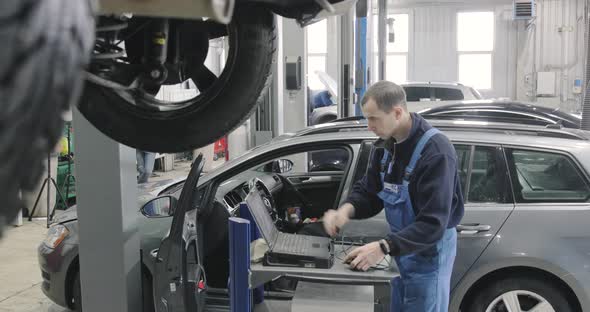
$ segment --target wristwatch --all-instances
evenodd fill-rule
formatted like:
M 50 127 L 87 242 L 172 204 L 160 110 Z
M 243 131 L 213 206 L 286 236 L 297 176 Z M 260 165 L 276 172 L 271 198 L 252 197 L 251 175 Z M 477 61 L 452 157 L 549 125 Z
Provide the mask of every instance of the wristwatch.
M 381 239 L 379 242 L 380 247 L 382 251 L 385 255 L 388 255 L 390 252 L 389 246 L 386 241 L 385 239 Z

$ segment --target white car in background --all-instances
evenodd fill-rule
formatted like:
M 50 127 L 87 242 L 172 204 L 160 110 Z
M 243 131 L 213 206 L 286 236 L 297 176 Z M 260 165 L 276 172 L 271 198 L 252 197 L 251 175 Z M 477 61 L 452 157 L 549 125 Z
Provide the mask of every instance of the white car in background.
M 475 100 L 483 99 L 482 95 L 474 88 L 459 83 L 443 82 L 408 82 L 401 84 L 407 94 L 407 105 L 410 112 L 417 112 L 438 105 L 443 104 L 447 101 L 452 101 Z M 310 125 L 315 125 L 332 121 L 338 118 L 337 109 L 337 104 L 315 108 L 310 114 Z M 334 103 L 338 103 L 337 98 L 338 94 L 335 81 L 325 73 L 321 72 L 317 72 L 319 77 L 332 97 Z M 313 100 L 312 95 L 309 100 Z

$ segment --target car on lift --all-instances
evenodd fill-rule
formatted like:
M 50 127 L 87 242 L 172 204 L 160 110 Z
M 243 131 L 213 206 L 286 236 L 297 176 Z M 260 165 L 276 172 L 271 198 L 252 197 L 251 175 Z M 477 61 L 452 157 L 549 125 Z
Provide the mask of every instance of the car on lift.
M 277 42 L 276 15 L 293 19 L 302 27 L 332 15 L 348 12 L 357 0 L 191 0 L 147 1 L 121 0 L 85 0 L 75 1 L 59 0 L 55 1 L 3 1 L 2 12 L 11 18 L 0 24 L 0 37 L 3 43 L 0 61 L 0 74 L 11 81 L 3 91 L 3 105 L 0 111 L 0 120 L 11 120 L 2 124 L 0 151 L 7 168 L 0 176 L 0 194 L 6 200 L 0 212 L 1 220 L 14 220 L 20 208 L 18 194 L 20 190 L 32 190 L 43 171 L 42 159 L 58 141 L 66 111 L 75 103 L 82 114 L 100 131 L 121 143 L 142 150 L 157 152 L 181 152 L 202 147 L 222 137 L 248 119 L 264 96 L 270 83 Z M 212 61 L 207 63 L 225 65 L 206 67 L 207 58 Z M 175 88 L 174 95 L 163 92 Z M 5 221 L 0 221 L 1 233 Z
M 263 98 L 270 81 L 277 43 L 276 15 L 295 20 L 303 27 L 332 15 L 342 14 L 354 6 L 356 0 L 216 0 L 168 1 L 157 11 L 158 3 L 139 5 L 134 1 L 101 0 L 101 15 L 97 18 L 96 37 L 91 62 L 86 74 L 88 82 L 77 106 L 87 119 L 102 132 L 121 143 L 143 150 L 172 153 L 195 149 L 214 142 L 244 122 Z M 164 90 L 174 90 L 175 94 L 164 96 Z M 209 52 L 217 47 L 223 47 L 224 52 Z M 215 69 L 209 64 L 224 64 Z M 214 60 L 206 64 L 206 59 Z
M 485 123 L 432 120 L 432 124 L 442 130 L 453 142 L 458 158 L 457 167 L 465 196 L 465 216 L 457 229 L 459 242 L 453 275 L 450 311 L 534 311 L 542 308 L 546 311 L 590 311 L 590 273 L 586 268 L 590 256 L 581 251 L 590 249 L 590 229 L 586 226 L 590 213 L 590 133 L 581 130 L 489 122 Z M 141 210 L 148 215 L 157 210 L 152 207 L 171 207 L 174 212 L 172 218 L 159 218 L 175 225 L 161 242 L 142 246 L 142 265 L 146 276 L 144 289 L 152 289 L 155 311 L 163 311 L 162 302 L 166 302 L 171 306 L 227 303 L 227 282 L 229 266 L 228 217 L 239 215 L 239 205 L 251 190 L 251 181 L 256 178 L 268 195 L 271 213 L 277 227 L 286 232 L 298 232 L 320 223 L 301 224 L 289 218 L 292 207 L 299 207 L 301 220 L 320 218 L 327 209 L 336 208 L 343 202 L 353 186 L 364 174 L 375 137 L 362 121 L 347 121 L 309 127 L 294 134 L 283 135 L 201 176 L 202 163 L 198 157 L 185 183 L 177 185 L 175 191 L 147 202 Z M 389 231 L 383 214 L 350 223 L 341 231 L 347 240 L 367 242 L 381 238 Z M 347 156 L 344 168 L 327 171 L 310 171 L 309 152 L 344 152 Z M 56 263 L 63 254 L 56 252 L 52 255 L 40 252 L 40 258 L 51 258 Z M 51 283 L 65 283 L 55 287 L 71 288 L 65 281 L 51 278 Z M 205 298 L 194 293 L 200 287 L 204 287 Z M 73 225 L 75 220 L 60 224 L 65 227 Z M 175 283 L 175 292 L 171 293 L 170 283 Z M 197 237 L 203 238 L 203 244 L 197 244 Z M 59 243 L 52 250 L 60 250 Z
M 407 100 L 407 106 L 410 111 L 415 112 L 423 110 L 428 108 L 446 104 L 451 101 L 478 100 L 484 98 L 476 89 L 459 83 L 441 82 L 408 82 L 400 84 L 405 89 Z M 309 121 L 310 126 L 337 120 L 337 105 L 333 104 L 328 106 L 318 107 L 312 110 L 310 114 Z M 337 91 L 334 86 L 337 86 L 330 77 L 324 73 L 319 72 L 318 75 L 326 87 L 326 91 L 315 91 L 308 101 L 314 103 L 318 101 L 316 97 L 317 94 L 321 95 L 327 92 L 335 99 L 334 103 L 337 103 Z
M 549 107 L 537 105 L 533 103 L 509 100 L 479 100 L 475 101 L 461 101 L 445 105 L 437 106 L 417 112 L 425 118 L 430 119 L 457 120 L 484 121 L 514 123 L 520 124 L 537 125 L 552 127 L 563 127 L 579 129 L 581 124 L 581 117 L 570 113 L 565 112 L 559 108 Z

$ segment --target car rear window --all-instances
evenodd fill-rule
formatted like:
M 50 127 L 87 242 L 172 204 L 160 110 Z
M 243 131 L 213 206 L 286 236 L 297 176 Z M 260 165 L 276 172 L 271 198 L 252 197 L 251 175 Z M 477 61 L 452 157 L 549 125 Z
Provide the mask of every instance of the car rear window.
M 430 93 L 431 89 L 430 87 L 404 87 L 406 94 L 407 101 L 411 102 L 426 101 L 430 101 L 431 97 Z
M 507 150 L 512 173 L 512 177 L 516 201 L 524 203 L 537 202 L 586 202 L 590 197 L 590 190 L 582 174 L 572 160 L 567 156 L 555 153 L 512 149 Z
M 460 100 L 464 100 L 464 95 L 461 90 L 449 88 L 434 88 L 434 94 L 435 100 L 440 101 L 449 101 Z

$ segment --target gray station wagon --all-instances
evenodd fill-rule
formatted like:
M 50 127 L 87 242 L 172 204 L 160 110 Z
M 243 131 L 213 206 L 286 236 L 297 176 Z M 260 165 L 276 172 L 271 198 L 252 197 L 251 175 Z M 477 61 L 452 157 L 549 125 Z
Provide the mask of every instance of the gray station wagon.
M 458 156 L 458 167 L 466 203 L 465 217 L 457 228 L 459 241 L 452 281 L 450 311 L 475 312 L 530 311 L 590 311 L 590 205 L 590 132 L 571 129 L 548 129 L 544 127 L 482 122 L 432 121 L 433 125 L 442 130 L 453 142 Z M 207 276 L 207 286 L 211 293 L 221 293 L 227 282 L 228 269 L 227 218 L 239 214 L 239 205 L 249 191 L 249 182 L 256 177 L 272 196 L 272 214 L 282 231 L 297 232 L 309 226 L 297 221 L 311 221 L 322 216 L 327 209 L 338 207 L 346 197 L 355 182 L 363 176 L 375 136 L 366 130 L 366 125 L 358 120 L 320 125 L 279 137 L 198 178 L 189 177 L 182 191 L 186 199 L 177 203 L 173 218 L 165 218 L 167 226 L 176 224 L 159 247 L 155 241 L 142 245 L 146 275 L 144 288 L 153 289 L 151 301 L 156 311 L 166 311 L 161 302 L 196 305 L 201 304 L 195 296 L 184 301 L 169 292 L 170 282 L 181 283 L 176 289 L 196 289 L 200 278 L 182 279 L 189 272 L 200 272 L 199 259 Z M 383 212 L 370 219 L 351 222 L 341 232 L 346 239 L 366 242 L 382 237 L 388 230 Z M 175 202 L 172 198 L 182 197 L 180 184 L 170 197 L 160 197 L 147 204 L 165 201 Z M 186 226 L 196 225 L 204 242 L 198 245 Z M 40 249 L 42 260 L 50 252 L 46 246 Z M 178 267 L 180 271 L 166 272 L 166 267 Z M 318 162 L 331 162 L 334 166 L 318 166 Z M 70 220 L 62 225 L 67 226 L 76 220 Z M 200 256 L 193 253 L 197 249 L 202 251 Z

